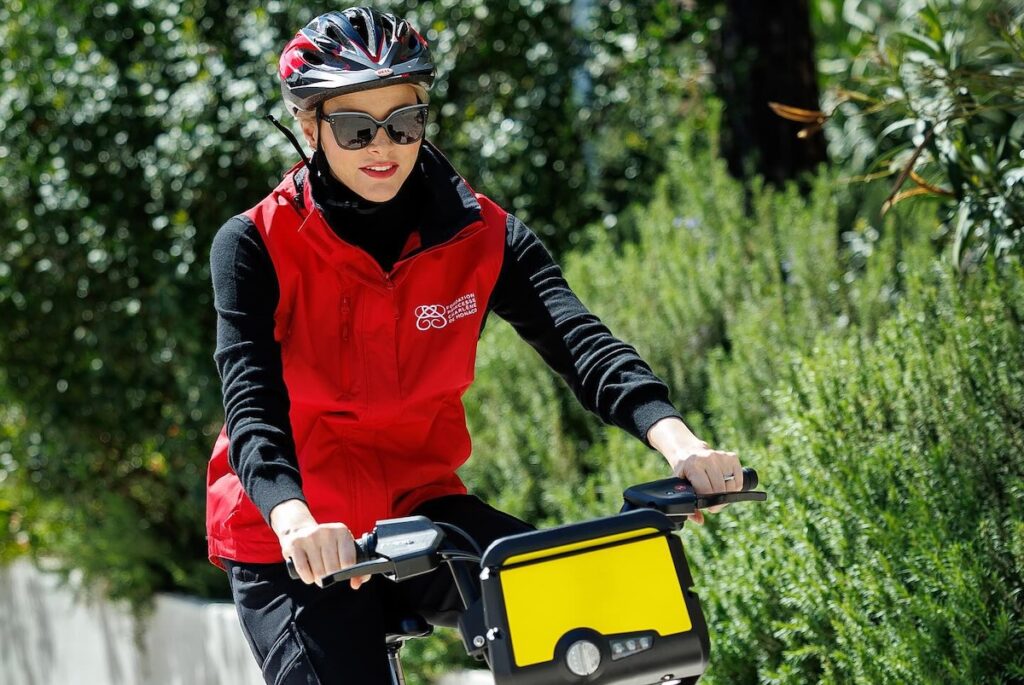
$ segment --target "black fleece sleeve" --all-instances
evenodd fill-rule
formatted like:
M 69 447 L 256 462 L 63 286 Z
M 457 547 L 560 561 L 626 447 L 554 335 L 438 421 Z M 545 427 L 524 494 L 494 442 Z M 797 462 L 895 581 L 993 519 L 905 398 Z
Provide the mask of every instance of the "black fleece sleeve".
M 304 499 L 289 417 L 289 400 L 283 376 L 280 346 L 274 338 L 274 315 L 279 297 L 279 289 L 272 261 L 256 228 L 247 217 L 237 216 L 224 223 L 215 236 L 211 248 L 210 263 L 217 322 L 217 338 L 214 358 L 221 380 L 227 432 L 230 441 L 229 462 L 247 494 L 269 524 L 271 510 L 286 499 Z
M 582 405 L 607 423 L 620 427 L 650 446 L 646 438 L 647 431 L 660 419 L 672 416 L 682 418 L 669 400 L 667 387 L 652 371 L 633 347 L 614 337 L 603 323 L 583 305 L 567 284 L 560 269 L 539 239 L 524 223 L 509 213 L 506 228 L 506 244 L 503 264 L 488 307 L 511 324 L 515 329 L 566 382 Z

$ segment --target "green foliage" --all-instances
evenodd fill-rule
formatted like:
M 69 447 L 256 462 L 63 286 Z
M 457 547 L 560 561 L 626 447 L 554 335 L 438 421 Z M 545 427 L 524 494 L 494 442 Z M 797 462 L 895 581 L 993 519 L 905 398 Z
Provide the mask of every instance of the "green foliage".
M 805 202 L 793 191 L 752 190 L 751 215 L 744 215 L 739 188 L 714 155 L 714 115 L 684 126 L 651 203 L 629 213 L 639 239 L 619 250 L 607 239 L 565 261 L 567 277 L 579 294 L 673 386 L 673 394 L 697 433 L 739 454 L 760 472 L 771 497 L 768 505 L 731 508 L 684 534 L 712 631 L 713 653 L 709 682 L 1002 682 L 1021 669 L 1022 477 L 1024 473 L 1024 376 L 1021 356 L 1024 279 L 1011 263 L 962 286 L 935 259 L 927 207 L 900 205 L 893 210 L 894 230 L 883 236 L 865 223 L 857 235 L 836 238 L 835 224 L 840 195 L 828 173 L 816 180 Z M 475 491 L 517 514 L 552 524 L 614 512 L 625 485 L 667 475 L 662 459 L 620 431 L 603 432 L 577 409 L 563 386 L 504 324 L 490 326 L 482 341 L 477 380 L 468 398 L 476 453 L 463 472 Z
M 580 229 L 594 220 L 617 212 L 630 201 L 647 199 L 649 186 L 637 180 L 656 177 L 664 167 L 663 147 L 670 142 L 673 121 L 683 114 L 687 93 L 704 86 L 695 48 L 684 38 L 704 20 L 701 11 L 682 11 L 668 0 L 596 3 L 588 11 L 581 2 L 520 0 L 512 2 L 438 0 L 434 2 L 380 4 L 400 11 L 424 31 L 439 59 L 440 74 L 431 97 L 440 116 L 430 132 L 471 183 L 528 222 L 560 252 L 580 239 Z
M 826 43 L 827 58 L 822 62 L 831 85 L 825 109 L 835 117 L 828 127 L 833 157 L 869 174 L 869 178 L 890 176 L 891 193 L 887 205 L 920 195 L 938 199 L 942 226 L 935 238 L 951 244 L 951 261 L 963 270 L 972 269 L 990 252 L 998 258 L 1024 250 L 1024 98 L 1024 12 L 1008 3 L 985 0 L 936 0 L 926 3 L 844 2 L 824 0 L 819 3 L 819 20 L 829 33 L 848 29 L 847 41 Z
M 428 638 L 414 640 L 406 643 L 402 651 L 402 658 L 407 685 L 422 685 L 435 682 L 441 677 L 455 670 L 463 670 L 481 666 L 480 664 L 467 655 L 458 632 L 452 629 L 436 628 L 432 636 Z
M 0 486 L 0 529 L 5 533 L 0 535 L 0 563 L 6 562 L 23 553 L 28 547 L 29 535 L 24 529 L 31 525 L 32 517 L 26 518 L 26 511 L 32 510 L 34 503 L 31 490 L 22 481 L 19 467 L 14 458 L 14 451 L 22 445 L 21 434 L 25 420 L 13 405 L 4 402 L 0 407 Z
M 841 250 L 836 232 L 834 177 L 821 175 L 805 200 L 793 187 L 782 192 L 756 187 L 751 191 L 752 215 L 745 215 L 743 185 L 729 176 L 715 149 L 717 113 L 717 106 L 678 128 L 676 144 L 667 152 L 669 172 L 656 183 L 653 201 L 622 216 L 638 239 L 622 247 L 594 226 L 590 248 L 564 259 L 566 278 L 583 301 L 621 338 L 632 344 L 670 386 L 673 398 L 693 428 L 713 431 L 715 417 L 736 417 L 728 426 L 742 425 L 749 436 L 758 433 L 771 408 L 763 395 L 788 373 L 787 361 L 779 355 L 805 351 L 818 331 L 843 330 L 856 323 L 869 328 L 892 311 L 908 260 L 931 260 L 931 248 L 888 241 L 864 228 L 856 250 Z M 477 380 L 466 399 L 476 452 L 464 473 L 486 496 L 522 515 L 548 520 L 566 520 L 568 513 L 597 512 L 596 496 L 607 491 L 614 498 L 638 469 L 663 469 L 660 457 L 643 460 L 644 447 L 617 431 L 604 432 L 593 417 L 584 414 L 563 383 L 503 324 L 492 320 L 480 345 Z M 728 379 L 730 394 L 709 395 L 709 378 Z M 724 363 L 734 357 L 747 360 L 741 374 Z M 920 217 L 905 213 L 906 237 Z M 619 469 L 625 481 L 607 482 L 609 472 Z M 734 343 L 739 336 L 755 338 L 742 348 Z
M 203 560 L 203 445 L 212 442 L 219 405 L 210 354 L 212 334 L 204 242 L 223 218 L 221 204 L 246 206 L 246 185 L 264 184 L 268 169 L 249 164 L 251 151 L 205 145 L 217 133 L 231 137 L 239 118 L 218 120 L 221 112 L 243 111 L 245 92 L 226 93 L 222 57 L 207 44 L 216 22 L 181 16 L 177 5 L 76 5 L 68 7 L 13 3 L 2 10 L 4 96 L 0 102 L 4 149 L 2 246 L 0 250 L 0 317 L 5 323 L 0 344 L 0 368 L 5 369 L 4 389 L 23 417 L 24 448 L 12 452 L 22 486 L 18 491 L 46 518 L 22 529 L 33 552 L 56 555 L 84 571 L 87 582 L 107 577 L 116 590 L 139 600 L 155 589 L 181 587 L 209 594 L 218 590 L 224 579 Z M 231 152 L 248 171 L 227 168 Z
M 749 444 L 749 461 L 758 467 L 771 499 L 767 506 L 733 511 L 688 547 L 713 632 L 714 656 L 709 683 L 893 683 L 916 682 L 996 683 L 1016 681 L 1024 674 L 1024 602 L 1020 591 L 1024 586 L 1024 422 L 1024 270 L 998 274 L 994 268 L 962 287 L 946 269 L 922 270 L 913 279 L 905 303 L 871 336 L 858 329 L 841 336 L 821 335 L 811 351 L 799 357 L 787 382 L 775 387 L 772 400 L 778 410 L 762 439 Z

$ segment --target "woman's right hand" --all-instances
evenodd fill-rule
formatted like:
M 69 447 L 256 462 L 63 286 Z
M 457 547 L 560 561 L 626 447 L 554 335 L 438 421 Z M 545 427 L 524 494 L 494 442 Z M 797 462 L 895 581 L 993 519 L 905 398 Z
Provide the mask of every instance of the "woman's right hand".
M 356 561 L 356 550 L 352 534 L 344 523 L 338 522 L 319 524 L 312 516 L 305 503 L 300 500 L 290 500 L 276 506 L 271 513 L 271 524 L 278 536 L 284 558 L 291 558 L 301 580 L 307 584 L 315 583 L 322 587 L 321 578 L 354 565 Z M 350 582 L 352 588 L 357 589 L 372 576 L 353 577 Z

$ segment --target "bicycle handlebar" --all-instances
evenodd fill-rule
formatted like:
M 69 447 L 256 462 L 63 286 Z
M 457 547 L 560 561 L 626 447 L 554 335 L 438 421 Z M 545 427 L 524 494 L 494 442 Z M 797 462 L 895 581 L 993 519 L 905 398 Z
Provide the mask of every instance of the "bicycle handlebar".
M 630 487 L 623 493 L 624 503 L 622 511 L 627 511 L 638 508 L 654 508 L 667 516 L 680 526 L 685 520 L 685 516 L 695 513 L 699 509 L 745 501 L 764 501 L 767 497 L 766 493 L 753 491 L 757 486 L 759 481 L 757 473 L 753 468 L 743 468 L 743 486 L 741 491 L 697 494 L 690 483 L 684 479 L 673 477 Z
M 444 559 L 445 550 L 439 549 L 445 535 L 438 526 L 422 515 L 378 521 L 374 529 L 355 540 L 356 562 L 353 566 L 321 578 L 323 588 L 354 577 L 379 573 L 397 581 L 434 570 Z M 700 509 L 744 501 L 764 501 L 768 496 L 763 492 L 753 492 L 758 484 L 758 474 L 753 468 L 743 468 L 743 487 L 741 491 L 697 494 L 688 480 L 674 477 L 633 486 L 624 491 L 622 512 L 640 508 L 655 509 L 668 517 L 679 528 L 685 523 L 686 517 Z M 294 579 L 300 579 L 293 562 L 289 557 L 286 561 L 289 576 Z M 456 551 L 463 559 L 467 556 L 460 551 Z
M 339 582 L 360 576 L 380 573 L 397 581 L 434 570 L 438 564 L 438 550 L 443 538 L 441 529 L 423 516 L 413 516 L 379 521 L 373 530 L 354 540 L 357 564 L 321 578 L 321 584 L 325 588 Z M 292 559 L 286 560 L 289 576 L 294 579 L 300 579 Z

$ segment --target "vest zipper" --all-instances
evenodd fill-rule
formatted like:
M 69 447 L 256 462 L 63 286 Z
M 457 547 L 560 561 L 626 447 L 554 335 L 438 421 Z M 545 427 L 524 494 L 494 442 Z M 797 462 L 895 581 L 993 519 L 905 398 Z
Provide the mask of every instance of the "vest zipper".
M 350 337 L 351 321 L 351 297 L 343 297 L 341 301 L 341 336 L 342 342 L 347 343 Z
M 345 398 L 351 397 L 357 375 L 354 367 L 358 358 L 356 351 L 350 341 L 352 337 L 352 296 L 342 296 L 340 303 L 340 336 L 341 342 L 339 352 L 339 389 Z

